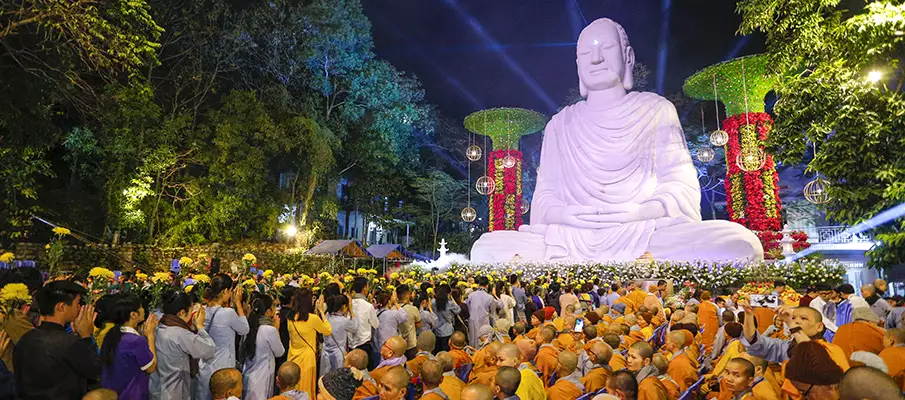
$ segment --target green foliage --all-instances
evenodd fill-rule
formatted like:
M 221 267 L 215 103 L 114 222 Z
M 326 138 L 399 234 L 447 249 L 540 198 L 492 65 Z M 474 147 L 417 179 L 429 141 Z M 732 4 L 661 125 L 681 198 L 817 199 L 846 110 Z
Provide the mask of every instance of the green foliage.
M 782 76 L 776 90 L 780 98 L 775 107 L 776 123 L 770 138 L 770 149 L 782 162 L 799 162 L 813 156 L 807 167 L 809 172 L 818 172 L 832 183 L 828 190 L 832 200 L 823 206 L 829 219 L 850 225 L 857 224 L 905 201 L 905 134 L 905 99 L 902 92 L 904 79 L 901 62 L 905 52 L 905 5 L 890 1 L 878 1 L 846 10 L 839 0 L 743 0 L 738 3 L 738 11 L 744 16 L 739 31 L 744 35 L 758 30 L 766 34 L 771 68 Z M 871 267 L 887 267 L 905 262 L 905 219 L 899 218 L 876 229 L 875 236 L 881 243 L 869 252 Z M 871 70 L 882 74 L 877 82 L 867 79 Z M 816 142 L 816 155 L 807 154 Z

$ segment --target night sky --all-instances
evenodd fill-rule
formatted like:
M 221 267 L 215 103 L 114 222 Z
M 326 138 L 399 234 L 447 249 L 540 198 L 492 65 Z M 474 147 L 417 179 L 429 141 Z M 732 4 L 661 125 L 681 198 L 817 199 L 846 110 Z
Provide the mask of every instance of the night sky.
M 445 115 L 458 119 L 482 108 L 510 106 L 530 108 L 551 116 L 564 103 L 570 89 L 577 87 L 574 43 L 585 24 L 603 16 L 623 24 L 639 60 L 650 68 L 648 90 L 657 91 L 660 51 L 666 51 L 662 93 L 667 95 L 680 91 L 683 81 L 697 70 L 730 57 L 762 52 L 763 39 L 755 36 L 743 39 L 735 34 L 740 18 L 734 11 L 735 2 L 724 0 L 363 0 L 365 12 L 372 22 L 376 53 L 399 68 L 418 77 L 422 83 L 429 102 L 437 105 Z

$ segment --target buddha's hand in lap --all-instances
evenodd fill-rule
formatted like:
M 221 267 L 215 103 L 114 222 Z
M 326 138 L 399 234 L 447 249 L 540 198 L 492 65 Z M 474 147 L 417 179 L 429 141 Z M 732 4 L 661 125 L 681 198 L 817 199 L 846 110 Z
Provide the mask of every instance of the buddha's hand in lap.
M 613 206 L 601 209 L 602 212 L 589 215 L 587 214 L 576 216 L 584 222 L 607 224 L 609 226 L 639 221 L 653 220 L 667 216 L 665 209 L 661 203 L 657 202 L 649 202 L 640 206 L 636 204 Z
M 563 206 L 565 207 L 553 208 L 548 213 L 549 223 L 569 226 L 577 228 L 593 230 L 598 229 L 604 229 L 619 225 L 620 224 L 610 221 L 603 221 L 595 220 L 591 217 L 604 215 L 605 209 L 593 206 Z M 547 225 L 523 225 L 519 231 L 541 234 L 546 233 Z

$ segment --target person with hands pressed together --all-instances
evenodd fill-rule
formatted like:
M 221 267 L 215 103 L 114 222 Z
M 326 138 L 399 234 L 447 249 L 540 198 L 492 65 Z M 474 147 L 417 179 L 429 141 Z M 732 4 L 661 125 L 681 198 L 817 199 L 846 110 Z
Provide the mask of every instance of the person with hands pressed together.
M 93 324 L 96 316 L 93 305 L 80 305 L 86 298 L 85 289 L 76 283 L 66 280 L 60 280 L 49 283 L 38 290 L 35 296 L 41 318 L 41 324 L 24 335 L 16 346 L 13 356 L 16 382 L 20 400 L 45 399 L 51 400 L 80 399 L 87 391 L 88 380 L 96 380 L 101 374 L 101 364 L 97 348 L 91 339 L 94 328 Z M 70 323 L 76 335 L 72 335 L 66 332 L 66 327 Z
M 789 328 L 792 335 L 792 340 L 781 340 L 761 336 L 757 331 L 754 320 L 754 310 L 746 300 L 740 300 L 739 304 L 743 309 L 745 313 L 743 328 L 742 343 L 750 354 L 763 358 L 769 362 L 782 363 L 789 360 L 792 350 L 796 345 L 806 342 L 813 341 L 821 345 L 832 359 L 844 371 L 850 367 L 848 360 L 841 348 L 824 340 L 824 328 L 821 315 L 816 309 L 809 307 L 797 307 L 779 306 L 777 312 Z
M 287 360 L 296 363 L 302 370 L 298 389 L 310 393 L 314 393 L 317 383 L 316 366 L 317 362 L 316 337 L 317 333 L 327 336 L 332 335 L 333 331 L 329 321 L 324 320 L 324 307 L 322 301 L 314 302 L 313 295 L 309 289 L 301 289 L 296 293 L 292 302 L 293 312 L 287 322 L 289 326 L 290 340 L 289 354 Z
M 163 313 L 156 336 L 156 344 L 157 367 L 150 380 L 151 399 L 172 400 L 190 398 L 192 378 L 199 371 L 198 360 L 213 357 L 217 346 L 203 327 L 206 316 L 205 309 L 199 304 L 193 305 L 188 294 L 178 291 L 172 291 L 163 295 L 161 299 L 161 309 Z
M 208 388 L 211 375 L 218 370 L 226 368 L 236 368 L 236 335 L 243 336 L 249 333 L 250 327 L 247 320 L 243 302 L 241 285 L 233 288 L 233 279 L 225 274 L 215 274 L 211 279 L 210 285 L 204 290 L 203 297 L 207 300 L 205 328 L 216 344 L 216 350 L 213 357 L 206 359 L 201 359 L 199 364 L 200 370 L 196 389 L 198 398 L 202 400 L 210 400 L 211 396 Z
M 157 363 L 155 340 L 158 319 L 153 314 L 145 320 L 145 311 L 136 295 L 115 294 L 109 307 L 111 320 L 115 325 L 107 335 L 100 350 L 103 366 L 101 381 L 102 387 L 112 389 L 124 398 L 135 399 L 149 399 L 149 375 L 155 371 Z M 144 321 L 141 334 L 137 329 L 139 324 Z

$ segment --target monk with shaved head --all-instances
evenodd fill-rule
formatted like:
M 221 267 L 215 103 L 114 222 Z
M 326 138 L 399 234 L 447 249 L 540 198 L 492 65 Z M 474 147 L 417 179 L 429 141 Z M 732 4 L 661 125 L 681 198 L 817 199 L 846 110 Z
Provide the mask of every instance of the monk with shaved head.
M 476 365 L 469 377 L 469 383 L 480 383 L 489 386 L 498 369 L 497 360 L 497 353 L 502 346 L 502 343 L 493 341 L 489 343 L 484 347 L 483 352 L 484 352 L 483 363 L 480 367 Z
M 451 400 L 460 400 L 461 392 L 467 384 L 457 377 L 454 370 L 454 361 L 449 352 L 441 351 L 434 357 L 443 372 L 443 377 L 439 387 Z
M 654 354 L 653 348 L 646 342 L 637 342 L 628 349 L 627 366 L 628 370 L 634 374 L 638 384 L 638 399 L 664 399 L 668 398 L 668 392 L 658 377 L 660 373 L 652 363 L 652 359 Z
M 868 367 L 853 367 L 844 374 L 842 379 L 838 386 L 839 400 L 900 400 L 905 399 L 902 395 L 902 390 L 892 378 L 878 370 Z
M 669 361 L 666 356 L 660 353 L 655 353 L 652 358 L 652 363 L 658 372 L 658 378 L 668 392 L 670 399 L 678 399 L 681 394 L 682 393 L 674 379 L 668 375 L 668 365 Z
M 536 366 L 542 375 L 542 380 L 547 388 L 549 384 L 550 378 L 557 369 L 559 351 L 553 346 L 552 342 L 556 333 L 552 327 L 546 326 L 540 330 L 536 336 L 536 342 L 540 344 L 534 361 Z
M 889 375 L 894 377 L 905 370 L 905 329 L 896 328 L 887 330 L 884 335 L 883 343 L 885 348 L 879 354 L 887 366 Z
M 396 366 L 402 365 L 406 362 L 405 354 L 407 343 L 405 339 L 400 336 L 393 336 L 386 341 L 381 349 L 380 353 L 383 360 L 371 373 L 371 375 L 378 383 L 381 382 L 383 375 L 390 369 Z
M 443 370 L 441 366 L 437 361 L 431 360 L 427 360 L 421 365 L 420 372 L 420 376 L 423 388 L 422 400 L 445 400 L 449 396 L 444 393 L 440 387 L 443 379 Z
M 364 351 L 360 349 L 354 349 L 346 354 L 344 361 L 344 366 L 351 369 L 354 374 L 361 376 L 362 384 L 356 390 L 354 398 L 357 399 L 374 396 L 378 394 L 377 381 L 371 375 L 367 368 L 369 360 L 368 354 Z
M 465 351 L 466 343 L 466 338 L 465 334 L 459 331 L 455 331 L 449 339 L 450 354 L 454 360 L 454 368 L 458 369 L 460 367 L 465 364 L 473 364 L 473 358 Z
M 408 372 L 401 366 L 394 366 L 388 368 L 380 377 L 378 390 L 379 400 L 401 400 L 405 399 L 408 392 L 408 384 L 411 378 Z
M 613 371 L 617 371 L 626 368 L 626 357 L 619 352 L 621 344 L 622 344 L 620 336 L 614 333 L 607 333 L 602 336 L 603 342 L 609 345 L 614 350 L 609 364 Z
M 588 372 L 580 379 L 585 388 L 586 392 L 590 393 L 595 392 L 605 387 L 608 379 L 612 372 L 609 363 L 612 357 L 613 351 L 611 347 L 602 341 L 595 341 L 587 349 L 587 356 L 592 366 Z
M 486 385 L 476 383 L 467 386 L 462 390 L 461 397 L 462 400 L 493 400 L 494 396 L 490 388 Z
M 583 383 L 580 382 L 581 374 L 577 369 L 578 357 L 574 353 L 567 351 L 562 351 L 558 357 L 557 372 L 559 379 L 551 386 L 546 391 L 548 400 L 574 400 L 581 396 L 585 392 Z
M 685 391 L 690 386 L 696 382 L 698 378 L 697 372 L 698 368 L 697 362 L 688 356 L 685 352 L 687 338 L 686 334 L 680 331 L 673 331 L 668 334 L 667 342 L 664 346 L 672 355 L 668 365 L 668 375 L 678 384 L 681 391 Z
M 511 344 L 502 345 L 497 354 L 497 361 L 500 369 L 507 367 L 516 368 L 521 376 L 519 384 L 516 393 L 521 400 L 546 400 L 546 395 L 542 381 L 537 375 L 536 371 L 530 363 L 531 358 L 524 357 L 520 347 L 525 346 L 530 352 L 533 357 L 533 345 L 525 341 L 527 343 Z

